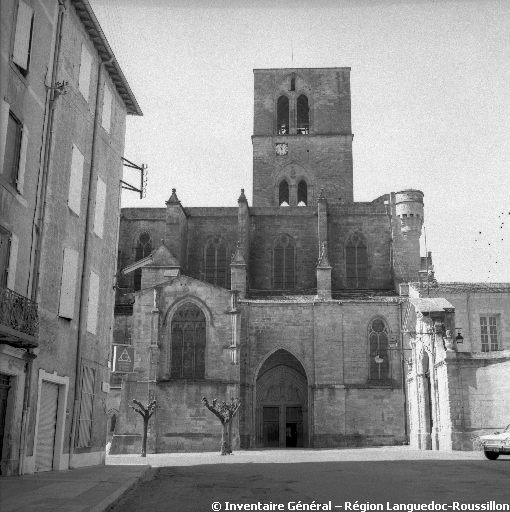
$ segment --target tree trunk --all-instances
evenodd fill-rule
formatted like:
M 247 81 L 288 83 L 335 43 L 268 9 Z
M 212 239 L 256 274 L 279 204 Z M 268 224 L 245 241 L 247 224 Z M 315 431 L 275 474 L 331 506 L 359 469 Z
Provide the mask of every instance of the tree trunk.
M 222 433 L 222 443 L 220 455 L 228 455 L 229 453 L 228 448 L 229 450 L 229 438 L 228 440 L 229 434 L 228 429 L 228 425 L 226 422 L 221 423 L 223 428 Z
M 232 454 L 232 419 L 231 415 L 229 415 L 228 430 L 228 453 L 231 454 Z
M 146 457 L 147 436 L 149 419 L 144 417 L 143 437 L 142 440 L 142 448 L 141 457 Z

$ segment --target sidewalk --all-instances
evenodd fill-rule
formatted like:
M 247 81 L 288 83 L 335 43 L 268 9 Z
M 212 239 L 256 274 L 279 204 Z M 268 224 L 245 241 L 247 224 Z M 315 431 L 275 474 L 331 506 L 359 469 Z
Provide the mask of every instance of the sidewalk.
M 30 512 L 48 511 L 63 512 L 104 512 L 150 471 L 150 466 L 146 465 L 129 466 L 125 465 L 103 465 L 70 470 L 39 473 L 28 475 L 8 477 L 0 477 L 0 511 L 5 512 L 17 511 Z

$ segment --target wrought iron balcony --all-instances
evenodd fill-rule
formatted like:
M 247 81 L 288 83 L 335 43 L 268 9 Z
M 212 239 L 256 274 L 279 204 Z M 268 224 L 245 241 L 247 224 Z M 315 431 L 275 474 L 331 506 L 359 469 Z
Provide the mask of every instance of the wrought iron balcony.
M 38 324 L 39 324 L 37 303 L 7 288 L 0 287 L 0 343 L 22 348 L 32 348 L 38 346 Z

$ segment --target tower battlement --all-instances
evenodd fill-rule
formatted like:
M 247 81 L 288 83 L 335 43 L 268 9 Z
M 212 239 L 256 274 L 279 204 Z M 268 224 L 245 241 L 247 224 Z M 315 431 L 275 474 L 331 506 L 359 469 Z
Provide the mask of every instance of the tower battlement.
M 423 201 L 424 193 L 418 190 L 410 189 L 395 193 L 395 214 L 400 220 L 402 234 L 405 236 L 414 234 L 419 237 L 421 233 L 421 229 L 424 221 L 424 205 Z

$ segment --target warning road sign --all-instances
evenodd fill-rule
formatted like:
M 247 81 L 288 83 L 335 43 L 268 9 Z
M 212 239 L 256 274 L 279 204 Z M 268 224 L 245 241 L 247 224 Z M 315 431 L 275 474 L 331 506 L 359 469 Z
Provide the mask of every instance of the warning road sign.
M 121 345 L 114 345 L 113 362 L 113 372 L 124 373 L 130 373 L 134 371 L 134 348 L 129 346 Z

